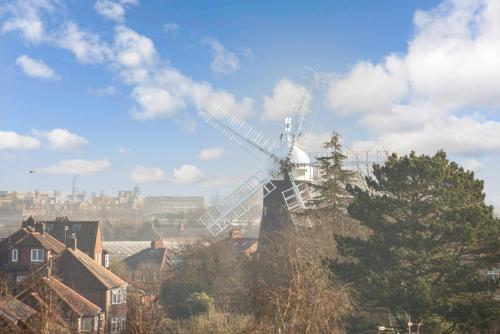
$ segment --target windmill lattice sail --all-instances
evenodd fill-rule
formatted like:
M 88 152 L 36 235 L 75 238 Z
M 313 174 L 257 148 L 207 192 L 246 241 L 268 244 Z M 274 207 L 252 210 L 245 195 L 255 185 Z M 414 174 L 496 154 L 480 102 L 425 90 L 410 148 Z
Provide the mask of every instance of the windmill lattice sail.
M 226 137 L 244 149 L 255 157 L 259 158 L 259 156 L 255 155 L 255 151 L 258 151 L 276 160 L 277 159 L 272 152 L 276 147 L 277 143 L 270 140 L 265 135 L 234 115 L 222 110 L 222 108 L 218 106 L 214 106 L 208 111 L 200 111 L 200 115 L 207 123 Z
M 243 183 L 234 191 L 223 200 L 220 205 L 214 206 L 208 209 L 203 216 L 198 219 L 208 228 L 208 229 L 213 236 L 216 236 L 230 225 L 232 221 L 240 217 L 253 207 L 256 202 L 251 200 L 253 196 L 264 188 L 264 196 L 266 196 L 273 191 L 276 187 L 270 182 L 272 177 L 261 171 L 258 171 Z

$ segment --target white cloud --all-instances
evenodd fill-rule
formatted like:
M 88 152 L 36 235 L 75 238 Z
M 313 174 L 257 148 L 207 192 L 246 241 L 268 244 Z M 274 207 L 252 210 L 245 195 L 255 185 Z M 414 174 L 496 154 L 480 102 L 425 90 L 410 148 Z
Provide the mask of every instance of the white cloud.
M 53 1 L 47 0 L 17 0 L 19 1 L 12 2 L 0 8 L 3 13 L 8 15 L 2 26 L 2 32 L 8 32 L 15 31 L 19 32 L 26 41 L 34 43 L 41 43 L 45 38 L 45 27 L 42 16 L 45 13 L 51 14 L 54 9 Z
M 88 144 L 88 141 L 84 138 L 78 135 L 71 133 L 66 129 L 62 129 L 58 128 L 48 132 L 46 131 L 33 130 L 33 134 L 38 138 L 42 138 L 48 141 L 49 147 L 56 150 L 65 151 L 72 151 L 80 149 L 84 147 Z
M 500 122 L 488 117 L 488 111 L 500 111 L 500 2 L 493 0 L 463 1 L 447 0 L 433 10 L 417 12 L 414 19 L 416 33 L 409 42 L 406 54 L 387 56 L 382 63 L 359 62 L 351 71 L 332 83 L 329 91 L 328 106 L 340 114 L 360 113 L 360 125 L 366 126 L 372 139 L 357 142 L 353 145 L 359 148 L 370 147 L 381 147 L 402 152 L 413 150 L 430 153 L 440 148 L 456 154 L 478 154 L 484 152 L 500 151 Z
M 472 158 L 464 161 L 463 164 L 464 169 L 472 171 L 477 172 L 482 170 L 484 166 L 479 160 Z
M 210 65 L 211 68 L 214 73 L 220 75 L 228 75 L 240 69 L 240 65 L 239 60 L 237 56 L 232 52 L 226 49 L 217 39 L 213 38 L 205 38 L 202 43 L 207 45 L 211 48 L 212 52 L 212 61 Z
M 201 160 L 212 160 L 221 157 L 224 151 L 222 147 L 211 147 L 213 148 L 208 148 L 204 149 L 199 152 L 198 157 Z
M 99 97 L 102 97 L 115 95 L 119 93 L 119 91 L 113 86 L 109 85 L 101 88 L 91 88 L 88 90 L 89 94 Z
M 115 29 L 114 40 L 112 44 L 105 43 L 98 34 L 81 29 L 77 24 L 66 19 L 65 15 L 58 15 L 50 6 L 37 6 L 33 3 L 41 0 L 22 0 L 9 6 L 4 12 L 5 23 L 20 18 L 28 20 L 25 16 L 32 12 L 35 19 L 46 25 L 39 41 L 71 52 L 79 63 L 83 64 L 96 63 L 104 63 L 119 74 L 120 79 L 132 88 L 132 97 L 137 105 L 130 109 L 136 119 L 149 119 L 159 117 L 168 117 L 189 106 L 193 106 L 199 109 L 210 107 L 214 104 L 218 104 L 228 112 L 236 114 L 243 118 L 247 117 L 252 112 L 253 102 L 250 98 L 237 99 L 227 91 L 215 89 L 210 83 L 202 81 L 196 81 L 172 67 L 167 60 L 163 60 L 159 57 L 152 40 L 123 25 L 118 25 Z M 58 19 L 44 20 L 50 13 Z M 4 28 L 4 31 L 20 30 Z M 31 10 L 26 10 L 21 3 Z
M 128 157 L 130 158 L 135 157 L 135 153 L 130 149 L 125 147 L 119 147 L 117 150 L 120 155 L 124 157 Z
M 98 160 L 88 160 L 78 159 L 64 160 L 54 165 L 51 165 L 47 167 L 37 169 L 37 171 L 44 173 L 53 174 L 87 175 L 102 172 L 108 170 L 111 166 L 111 162 L 106 158 Z
M 17 58 L 16 62 L 18 66 L 22 69 L 25 74 L 29 76 L 36 77 L 44 79 L 50 79 L 55 80 L 60 79 L 60 76 L 51 68 L 42 61 L 31 58 L 26 55 L 22 55 Z
M 205 177 L 203 172 L 199 170 L 196 166 L 188 164 L 183 164 L 179 169 L 174 169 L 173 174 L 172 182 L 180 184 L 191 184 L 202 181 Z
M 0 131 L 0 150 L 29 150 L 36 149 L 40 147 L 40 142 L 35 138 L 28 136 L 20 135 L 15 132 L 9 131 Z
M 262 117 L 266 120 L 283 120 L 287 116 L 292 116 L 299 111 L 293 108 L 294 99 L 303 92 L 305 88 L 299 85 L 294 84 L 293 82 L 286 78 L 284 78 L 276 83 L 273 89 L 273 96 L 264 96 L 264 111 Z
M 97 0 L 95 4 L 94 8 L 97 12 L 99 14 L 108 19 L 113 20 L 117 22 L 123 22 L 126 10 L 130 6 L 138 4 L 138 0 L 119 0 L 115 1 L 109 0 Z
M 163 116 L 165 117 L 172 116 L 176 111 L 185 107 L 185 102 L 180 98 L 172 94 L 168 90 L 155 86 L 138 86 L 132 91 L 132 96 L 136 101 L 141 111 L 134 113 L 134 117 L 138 119 L 148 119 Z
M 130 176 L 135 183 L 137 184 L 153 182 L 157 182 L 165 180 L 165 175 L 163 171 L 159 168 L 153 167 L 149 167 L 139 166 L 134 168 L 130 174 Z
M 82 30 L 73 22 L 67 22 L 62 28 L 55 33 L 52 37 L 51 43 L 59 47 L 67 50 L 71 52 L 79 62 L 84 64 L 91 63 L 102 63 L 106 58 L 110 57 L 110 48 L 100 39 L 98 35 L 93 33 Z
M 176 33 L 179 29 L 179 25 L 175 23 L 165 23 L 163 26 L 163 30 L 168 33 Z

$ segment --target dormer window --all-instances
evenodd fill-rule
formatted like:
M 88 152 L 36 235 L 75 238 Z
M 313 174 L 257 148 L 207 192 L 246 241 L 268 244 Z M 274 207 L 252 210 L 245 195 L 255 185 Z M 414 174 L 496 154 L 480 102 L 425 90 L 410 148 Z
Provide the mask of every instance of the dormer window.
M 18 262 L 18 250 L 19 249 L 16 248 L 12 249 L 11 254 L 11 261 L 14 262 Z
M 31 262 L 43 262 L 44 260 L 44 249 L 31 249 Z

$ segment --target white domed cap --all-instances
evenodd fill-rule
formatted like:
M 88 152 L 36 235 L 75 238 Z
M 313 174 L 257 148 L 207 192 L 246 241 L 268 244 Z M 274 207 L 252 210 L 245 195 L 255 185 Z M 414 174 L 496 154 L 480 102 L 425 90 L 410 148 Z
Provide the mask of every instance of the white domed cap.
M 302 164 L 308 164 L 310 163 L 310 159 L 307 153 L 295 145 L 292 152 L 291 162 L 293 163 Z

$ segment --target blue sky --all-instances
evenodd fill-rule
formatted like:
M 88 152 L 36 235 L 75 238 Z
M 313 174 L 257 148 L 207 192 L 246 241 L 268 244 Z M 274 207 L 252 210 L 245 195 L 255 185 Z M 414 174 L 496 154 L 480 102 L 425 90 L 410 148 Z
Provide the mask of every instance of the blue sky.
M 500 204 L 499 178 L 496 174 L 500 144 L 500 121 L 498 115 L 500 103 L 500 8 L 493 0 L 461 1 L 400 0 L 360 1 L 166 1 L 110 0 L 86 1 L 25 0 L 0 2 L 0 188 L 7 190 L 70 190 L 72 174 L 80 173 L 79 186 L 89 192 L 103 190 L 109 195 L 138 183 L 144 195 L 163 194 L 176 195 L 225 193 L 260 167 L 260 163 L 220 136 L 197 117 L 197 109 L 215 101 L 272 137 L 278 135 L 290 100 L 298 88 L 303 68 L 309 66 L 322 73 L 327 82 L 314 101 L 318 118 L 313 133 L 315 147 L 334 129 L 343 135 L 345 144 L 355 149 L 382 149 L 431 153 L 442 147 L 455 159 L 485 178 L 489 202 Z M 38 172 L 30 175 L 26 172 L 34 167 Z

